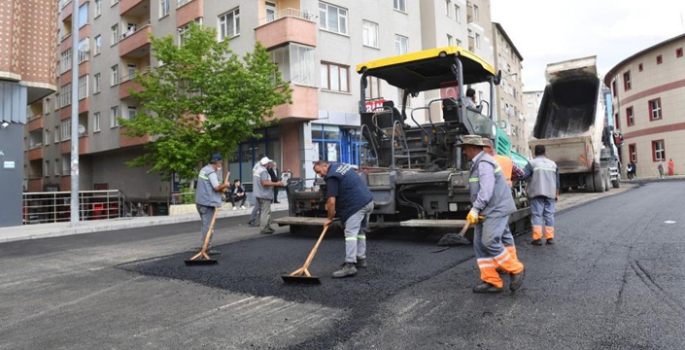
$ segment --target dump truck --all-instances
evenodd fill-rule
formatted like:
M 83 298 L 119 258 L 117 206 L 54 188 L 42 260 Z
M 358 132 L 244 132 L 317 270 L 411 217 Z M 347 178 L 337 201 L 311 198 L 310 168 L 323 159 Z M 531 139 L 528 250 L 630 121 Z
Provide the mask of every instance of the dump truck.
M 496 153 L 507 155 L 511 154 L 511 143 L 507 136 L 493 119 L 494 105 L 482 101 L 477 108 L 467 107 L 465 93 L 467 85 L 480 84 L 490 89 L 490 96 L 494 96 L 494 86 L 501 81 L 501 72 L 497 73 L 489 64 L 471 52 L 456 46 L 450 46 L 401 55 L 360 64 L 355 68 L 360 75 L 360 92 L 359 110 L 361 123 L 360 132 L 367 156 L 359 160 L 359 174 L 372 193 L 375 207 L 371 216 L 370 229 L 404 227 L 419 229 L 441 229 L 454 230 L 465 226 L 465 218 L 471 207 L 469 196 L 469 165 L 460 145 L 461 136 L 475 134 L 494 140 Z M 326 218 L 325 181 L 317 177 L 311 187 L 305 187 L 306 179 L 291 182 L 287 188 L 290 216 L 273 220 L 280 225 L 290 225 L 290 230 L 296 232 L 311 227 L 322 226 Z M 404 92 L 401 102 L 387 101 L 369 109 L 365 92 L 370 77 L 381 79 Z M 527 229 L 530 212 L 523 188 L 518 184 L 512 189 L 518 209 L 511 217 L 512 232 L 523 232 Z M 407 98 L 428 91 L 436 91 L 435 97 L 424 105 L 413 108 L 408 107 Z M 436 93 L 449 87 L 450 95 Z M 417 121 L 419 114 L 425 119 Z
M 562 192 L 574 188 L 595 192 L 608 191 L 611 187 L 618 188 L 620 184 L 620 165 L 613 127 L 605 124 L 605 107 L 602 92 L 602 81 L 597 74 L 596 56 L 592 56 L 548 64 L 545 73 L 547 82 L 529 145 L 532 153 L 536 145 L 544 145 L 546 149 L 546 156 L 558 165 Z

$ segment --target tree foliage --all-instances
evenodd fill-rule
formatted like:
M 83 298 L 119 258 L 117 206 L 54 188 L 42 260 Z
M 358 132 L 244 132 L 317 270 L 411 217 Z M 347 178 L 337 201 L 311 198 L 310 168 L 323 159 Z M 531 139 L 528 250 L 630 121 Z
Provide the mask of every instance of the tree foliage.
M 120 118 L 126 136 L 135 137 L 153 135 L 153 141 L 147 144 L 145 154 L 130 162 L 128 166 L 151 166 L 150 171 L 160 172 L 167 180 L 174 172 L 184 179 L 191 179 L 196 176 L 198 163 L 206 162 L 212 153 L 233 154 L 240 142 L 252 137 L 261 138 L 253 130 L 268 125 L 275 106 L 291 102 L 291 90 L 288 84 L 282 81 L 281 75 L 266 49 L 258 41 L 252 52 L 240 57 L 229 49 L 228 40 L 217 41 L 216 30 L 193 24 L 183 36 L 183 46 L 178 46 L 170 35 L 160 38 L 151 37 L 152 55 L 164 64 L 151 68 L 142 74 L 138 72 L 133 80 L 143 88 L 140 92 L 130 91 L 141 107 L 136 114 L 128 120 Z

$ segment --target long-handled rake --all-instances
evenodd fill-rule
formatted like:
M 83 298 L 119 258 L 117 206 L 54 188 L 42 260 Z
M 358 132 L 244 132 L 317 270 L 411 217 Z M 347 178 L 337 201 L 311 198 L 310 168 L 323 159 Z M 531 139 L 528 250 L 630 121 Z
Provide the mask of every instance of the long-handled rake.
M 299 269 L 295 271 L 288 275 L 283 275 L 282 278 L 285 283 L 298 284 L 320 284 L 320 281 L 318 277 L 312 276 L 308 270 L 309 265 L 310 265 L 314 258 L 322 241 L 323 240 L 328 229 L 328 226 L 323 229 L 323 230 L 317 242 L 312 250 L 303 266 Z
M 185 265 L 188 266 L 209 265 L 213 265 L 218 263 L 218 261 L 213 259 L 207 254 L 207 250 L 212 234 L 219 208 L 216 206 L 213 216 L 209 229 L 200 252 L 195 255 L 188 260 L 185 260 Z

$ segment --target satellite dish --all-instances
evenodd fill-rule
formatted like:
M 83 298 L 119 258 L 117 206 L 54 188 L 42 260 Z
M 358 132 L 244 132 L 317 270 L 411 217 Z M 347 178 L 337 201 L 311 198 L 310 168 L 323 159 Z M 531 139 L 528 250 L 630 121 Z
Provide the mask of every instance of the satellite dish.
M 78 132 L 79 136 L 81 136 L 85 134 L 86 130 L 85 126 L 79 124 L 78 127 Z

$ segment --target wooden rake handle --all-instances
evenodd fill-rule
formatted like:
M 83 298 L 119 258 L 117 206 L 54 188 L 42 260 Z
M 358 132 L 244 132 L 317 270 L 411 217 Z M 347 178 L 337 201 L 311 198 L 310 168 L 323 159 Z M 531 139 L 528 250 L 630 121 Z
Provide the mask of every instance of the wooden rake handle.
M 195 260 L 201 257 L 203 257 L 208 260 L 210 259 L 209 255 L 206 252 L 207 248 L 212 236 L 215 223 L 218 213 L 220 207 L 215 207 L 213 217 L 207 234 L 203 243 L 201 251 L 189 260 Z M 224 183 L 230 174 L 230 172 L 227 172 L 224 178 Z
M 466 221 L 466 223 L 462 229 L 459 234 L 460 236 L 464 237 L 466 233 L 470 226 L 470 222 L 468 221 Z
M 317 242 L 307 258 L 305 263 L 302 268 L 299 269 L 290 274 L 290 276 L 294 276 L 303 273 L 305 273 L 308 277 L 311 276 L 308 270 L 308 268 L 317 252 L 320 245 L 325 236 L 326 233 L 329 227 L 328 226 L 323 229 L 323 230 Z

